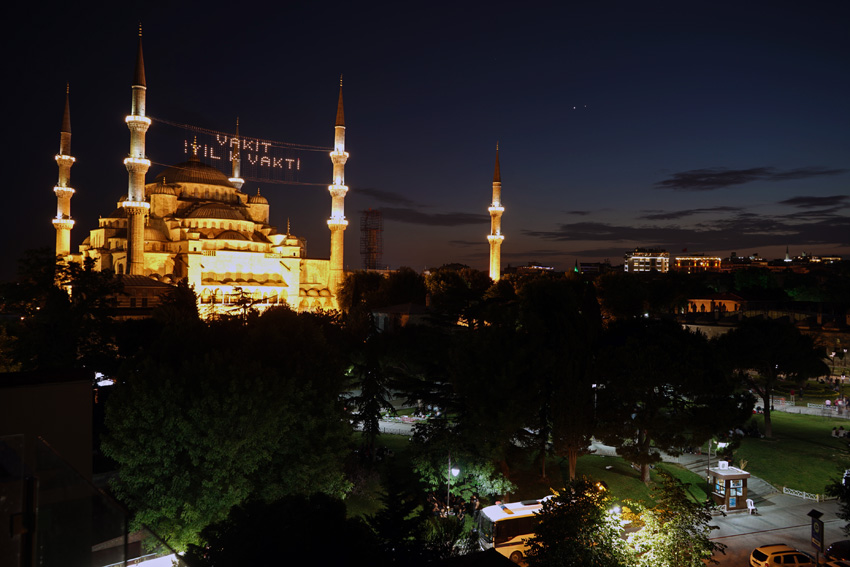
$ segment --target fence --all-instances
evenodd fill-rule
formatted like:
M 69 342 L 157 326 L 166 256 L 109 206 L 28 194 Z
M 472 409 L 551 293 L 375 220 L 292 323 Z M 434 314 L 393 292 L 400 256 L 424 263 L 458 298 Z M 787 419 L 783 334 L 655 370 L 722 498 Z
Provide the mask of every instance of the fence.
M 808 493 L 804 491 L 794 489 L 787 487 L 783 487 L 783 494 L 793 496 L 807 500 L 812 500 L 816 502 L 823 502 L 834 499 L 834 497 L 828 497 L 825 495 Z

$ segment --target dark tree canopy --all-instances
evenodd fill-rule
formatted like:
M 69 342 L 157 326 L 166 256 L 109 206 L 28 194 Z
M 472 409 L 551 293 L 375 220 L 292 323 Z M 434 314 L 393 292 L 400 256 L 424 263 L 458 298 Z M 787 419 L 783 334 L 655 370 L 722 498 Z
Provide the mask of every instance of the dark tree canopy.
M 617 519 L 608 512 L 612 505 L 611 495 L 607 489 L 584 476 L 571 481 L 553 497 L 543 502 L 535 535 L 529 542 L 528 564 L 533 567 L 544 567 L 554 565 L 570 565 L 596 567 L 619 567 L 628 563 L 629 555 L 625 540 L 620 537 L 620 528 Z
M 199 543 L 198 534 L 206 525 L 224 520 L 232 507 L 253 499 L 271 503 L 287 495 L 321 492 L 341 497 L 349 487 L 341 468 L 349 446 L 350 427 L 338 401 L 344 378 L 339 359 L 328 346 L 315 316 L 296 314 L 286 309 L 276 309 L 249 321 L 227 320 L 202 326 L 177 344 L 172 334 L 165 332 L 153 348 L 124 368 L 108 402 L 104 453 L 120 464 L 116 493 L 134 511 L 137 524 L 149 525 L 175 547 L 183 548 L 189 543 Z
M 825 353 L 815 345 L 813 338 L 800 332 L 792 322 L 781 320 L 753 317 L 744 320 L 734 329 L 716 339 L 717 346 L 721 354 L 720 358 L 726 365 L 729 371 L 736 371 L 741 382 L 753 390 L 761 400 L 765 416 L 765 436 L 772 437 L 771 407 L 771 397 L 780 379 L 785 378 L 802 385 L 808 379 L 829 374 L 829 368 L 823 360 Z
M 718 366 L 713 352 L 704 336 L 684 329 L 676 322 L 644 319 L 619 321 L 607 330 L 599 355 L 600 390 L 597 403 L 602 425 L 601 437 L 605 442 L 616 446 L 623 457 L 640 465 L 643 482 L 649 482 L 649 465 L 659 461 L 661 451 L 676 455 L 688 447 L 700 445 L 713 434 L 743 422 L 750 413 L 749 398 L 732 395 L 734 388 Z

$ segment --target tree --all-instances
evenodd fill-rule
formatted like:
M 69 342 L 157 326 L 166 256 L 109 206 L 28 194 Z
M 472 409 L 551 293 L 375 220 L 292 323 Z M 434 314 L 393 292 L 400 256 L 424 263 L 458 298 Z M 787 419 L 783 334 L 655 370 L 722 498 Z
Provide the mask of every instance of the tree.
M 269 504 L 289 495 L 321 492 L 341 498 L 349 487 L 342 470 L 342 460 L 350 442 L 350 427 L 338 400 L 342 384 L 342 369 L 312 315 L 301 316 L 288 310 L 271 310 L 245 325 L 240 321 L 225 320 L 199 328 L 176 344 L 172 335 L 164 332 L 161 341 L 122 370 L 107 407 L 104 453 L 120 464 L 115 492 L 134 511 L 135 525 L 148 525 L 178 550 L 200 542 L 200 532 L 205 526 L 225 520 L 232 507 L 255 499 Z
M 431 299 L 431 306 L 440 321 L 445 324 L 453 326 L 459 323 L 471 328 L 475 328 L 482 320 L 481 305 L 484 295 L 491 286 L 492 282 L 487 273 L 459 264 L 449 264 L 432 271 L 426 278 L 426 286 Z
M 369 458 L 374 460 L 376 439 L 380 434 L 380 419 L 383 411 L 396 412 L 391 402 L 392 396 L 390 385 L 392 378 L 392 371 L 385 362 L 387 354 L 384 349 L 385 337 L 374 334 L 361 344 L 361 348 L 352 354 L 353 361 L 348 371 L 352 387 L 359 393 L 347 399 L 358 410 L 354 421 L 362 427 L 364 443 Z
M 414 472 L 419 476 L 421 482 L 426 486 L 441 500 L 446 491 L 467 501 L 475 493 L 488 496 L 505 494 L 517 488 L 495 466 L 492 459 L 481 455 L 477 447 L 466 438 L 459 435 L 452 424 L 443 418 L 430 420 L 416 425 L 413 440 L 413 454 L 412 463 Z M 449 467 L 449 459 L 460 471 L 458 476 L 450 476 Z
M 724 431 L 746 419 L 751 411 L 751 396 L 735 394 L 735 387 L 720 370 L 713 352 L 704 336 L 684 329 L 675 322 L 636 319 L 616 322 L 609 327 L 602 341 L 598 364 L 601 388 L 598 393 L 597 405 L 602 427 L 599 434 L 603 441 L 616 447 L 621 456 L 640 466 L 642 480 L 649 484 L 649 465 L 661 461 L 661 451 L 676 455 L 686 448 L 700 445 L 715 432 Z
M 659 471 L 661 485 L 655 488 L 656 496 L 656 505 L 644 511 L 641 517 L 644 527 L 632 536 L 631 543 L 639 559 L 637 564 L 642 567 L 702 567 L 707 563 L 719 563 L 712 556 L 718 552 L 723 553 L 726 545 L 710 540 L 711 532 L 719 528 L 708 523 L 712 520 L 711 509 L 714 505 L 710 502 L 696 502 L 689 496 L 683 483 L 665 471 Z
M 834 479 L 826 486 L 825 493 L 830 496 L 837 498 L 839 502 L 839 509 L 837 516 L 846 522 L 842 529 L 846 536 L 850 536 L 850 478 L 844 470 L 842 478 Z
M 520 325 L 529 356 L 526 363 L 529 377 L 522 385 L 534 391 L 535 411 L 536 419 L 530 425 L 537 433 L 543 477 L 546 475 L 545 463 L 550 442 L 555 454 L 567 457 L 571 479 L 575 478 L 577 457 L 587 451 L 595 428 L 594 379 L 593 367 L 596 345 L 601 329 L 601 319 L 593 285 L 577 278 L 561 279 L 539 278 L 524 285 L 520 293 Z
M 553 497 L 543 501 L 534 537 L 529 540 L 528 564 L 533 567 L 543 567 L 553 565 L 580 565 L 590 567 L 615 567 L 630 564 L 630 553 L 625 540 L 621 538 L 621 527 L 618 518 L 610 512 L 613 504 L 611 495 L 605 487 L 585 477 L 580 477 L 571 481 Z
M 419 538 L 424 530 L 423 524 L 426 520 L 425 510 L 421 505 L 417 496 L 408 491 L 403 480 L 398 475 L 390 474 L 383 481 L 385 493 L 380 496 L 383 506 L 379 511 L 365 519 L 375 534 L 385 560 L 390 564 L 409 565 L 418 563 L 425 555 Z
M 17 281 L 3 285 L 4 312 L 16 318 L 6 328 L 9 335 L 15 338 L 12 344 L 11 358 L 24 370 L 88 367 L 105 372 L 114 362 L 116 349 L 111 311 L 123 286 L 110 271 L 96 271 L 92 259 L 87 258 L 83 264 L 58 262 L 52 251 L 47 248 L 28 252 L 20 261 Z
M 816 347 L 812 337 L 802 334 L 791 321 L 754 317 L 742 320 L 736 328 L 715 340 L 721 354 L 721 358 L 730 372 L 737 372 L 738 378 L 761 398 L 764 409 L 765 436 L 772 437 L 772 425 L 771 416 L 773 391 L 782 377 L 796 381 L 801 386 L 810 378 L 829 374 L 829 368 L 823 360 L 825 353 Z
M 288 564 L 330 565 L 351 565 L 353 557 L 365 563 L 379 563 L 376 559 L 380 552 L 374 535 L 361 519 L 347 517 L 345 504 L 340 500 L 324 494 L 308 495 L 292 495 L 272 503 L 254 501 L 234 507 L 225 519 L 206 527 L 201 534 L 204 545 L 191 544 L 185 558 L 186 564 L 195 567 L 241 567 L 246 565 L 261 566 Z

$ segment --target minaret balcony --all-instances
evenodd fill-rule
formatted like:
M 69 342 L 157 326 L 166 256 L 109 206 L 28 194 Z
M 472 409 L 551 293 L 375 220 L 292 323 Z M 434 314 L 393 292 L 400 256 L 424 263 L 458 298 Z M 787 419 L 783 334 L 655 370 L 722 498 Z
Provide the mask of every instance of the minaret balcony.
M 128 115 L 125 117 L 125 121 L 127 124 L 136 123 L 141 123 L 147 125 L 145 126 L 150 126 L 152 122 L 150 118 L 146 116 L 140 115 Z
M 348 187 L 344 185 L 329 185 L 328 189 L 332 197 L 344 197 L 348 191 Z
M 121 203 L 122 208 L 128 209 L 129 214 L 139 213 L 143 213 L 150 209 L 150 203 L 143 201 L 134 201 L 126 200 Z
M 139 158 L 129 157 L 124 159 L 124 164 L 128 172 L 135 173 L 146 173 L 149 168 L 151 164 L 150 160 L 143 158 Z
M 52 218 L 52 223 L 57 230 L 64 229 L 68 229 L 68 230 L 72 229 L 75 223 L 74 219 L 66 218 Z
M 72 164 L 76 161 L 74 156 L 66 155 L 62 154 L 58 154 L 54 157 L 58 164 L 68 163 Z
M 499 234 L 493 235 L 492 234 L 487 236 L 487 240 L 490 242 L 501 242 L 505 239 L 504 235 Z
M 503 213 L 505 209 L 503 206 L 492 206 L 487 209 L 491 213 L 497 212 L 495 213 Z
M 71 187 L 67 187 L 55 186 L 53 190 L 57 197 L 69 196 L 74 194 L 75 190 Z
M 339 229 L 343 229 L 348 226 L 348 221 L 344 218 L 332 218 L 327 221 L 328 226 L 332 230 Z

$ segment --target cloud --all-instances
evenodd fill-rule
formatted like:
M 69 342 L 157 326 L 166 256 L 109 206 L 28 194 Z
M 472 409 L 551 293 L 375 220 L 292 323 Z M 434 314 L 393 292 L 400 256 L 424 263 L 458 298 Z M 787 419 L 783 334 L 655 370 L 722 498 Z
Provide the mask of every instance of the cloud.
M 670 251 L 677 251 L 686 248 L 694 251 L 730 250 L 782 245 L 789 243 L 799 246 L 850 246 L 850 219 L 845 215 L 824 213 L 810 222 L 801 222 L 800 215 L 776 216 L 742 212 L 731 217 L 704 221 L 687 226 L 671 225 L 626 226 L 597 222 L 571 223 L 560 224 L 554 231 L 522 230 L 523 235 L 550 241 L 569 243 L 616 242 L 622 245 L 621 252 L 635 245 L 664 248 Z M 593 255 L 606 255 L 617 248 L 611 247 Z
M 477 247 L 486 246 L 487 242 L 483 240 L 479 241 L 457 240 L 450 240 L 447 244 L 458 247 Z
M 843 195 L 835 195 L 826 197 L 800 196 L 787 199 L 779 202 L 779 204 L 802 208 L 837 207 L 844 207 L 850 205 L 850 197 Z
M 407 197 L 393 192 L 370 188 L 357 188 L 357 194 L 371 197 L 382 203 L 404 206 L 414 206 L 417 204 Z
M 405 223 L 432 226 L 458 226 L 489 223 L 490 217 L 485 214 L 459 212 L 439 213 L 426 213 L 410 208 L 381 208 L 384 220 L 388 220 Z
M 565 211 L 564 210 L 565 214 L 580 216 L 586 216 L 591 214 L 591 211 L 583 210 L 567 210 L 569 211 Z
M 637 218 L 649 220 L 674 220 L 704 213 L 711 212 L 737 212 L 741 210 L 739 207 L 720 206 L 717 207 L 690 209 L 675 211 L 641 211 L 645 213 Z
M 708 191 L 758 181 L 782 181 L 804 179 L 815 177 L 837 175 L 848 171 L 844 169 L 831 169 L 820 167 L 806 167 L 782 171 L 772 167 L 758 167 L 747 169 L 736 169 L 716 168 L 698 169 L 675 173 L 670 178 L 654 183 L 657 188 L 681 191 Z

